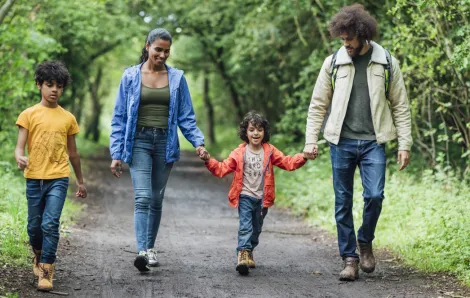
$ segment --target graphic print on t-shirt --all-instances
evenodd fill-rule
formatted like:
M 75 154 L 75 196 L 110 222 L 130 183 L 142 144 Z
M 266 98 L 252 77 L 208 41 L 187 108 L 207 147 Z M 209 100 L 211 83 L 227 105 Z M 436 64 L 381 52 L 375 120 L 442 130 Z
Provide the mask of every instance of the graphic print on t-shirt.
M 253 178 L 261 177 L 262 173 L 262 163 L 263 161 L 260 155 L 254 155 L 254 154 L 248 157 L 247 156 L 246 164 L 246 168 L 245 173 L 250 177 L 255 177 Z
M 30 164 L 29 168 L 31 172 L 41 171 L 43 167 L 48 164 L 53 164 L 57 165 L 59 164 L 68 163 L 68 157 L 66 153 L 66 144 L 67 136 L 65 132 L 53 131 L 43 131 L 39 140 L 32 145 L 29 162 Z
M 244 161 L 244 166 L 243 181 L 242 190 L 241 194 L 245 194 L 258 199 L 261 199 L 263 195 L 263 177 L 264 173 L 263 169 L 264 159 L 264 151 L 262 150 L 256 153 L 247 148 Z

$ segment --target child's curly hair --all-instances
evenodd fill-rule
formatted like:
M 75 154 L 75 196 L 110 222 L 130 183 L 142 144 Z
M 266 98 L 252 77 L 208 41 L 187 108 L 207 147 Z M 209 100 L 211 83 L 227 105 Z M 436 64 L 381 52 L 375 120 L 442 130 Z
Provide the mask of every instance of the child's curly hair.
M 340 11 L 333 17 L 329 24 L 328 29 L 332 37 L 337 37 L 343 33 L 347 33 L 351 37 L 355 35 L 360 40 L 372 40 L 378 35 L 378 26 L 376 20 L 365 10 L 363 5 L 359 4 L 353 4 L 353 5 L 342 7 Z
M 45 81 L 50 82 L 55 81 L 57 85 L 62 85 L 64 89 L 71 80 L 69 72 L 66 67 L 62 62 L 58 61 L 45 61 L 38 65 L 36 69 L 34 77 L 36 82 L 41 86 Z
M 249 142 L 247 135 L 247 130 L 250 123 L 257 128 L 263 128 L 264 132 L 264 136 L 262 142 L 263 143 L 269 142 L 270 138 L 270 128 L 268 120 L 264 116 L 259 113 L 255 111 L 249 111 L 244 117 L 242 121 L 239 126 L 238 134 L 241 139 L 247 143 Z

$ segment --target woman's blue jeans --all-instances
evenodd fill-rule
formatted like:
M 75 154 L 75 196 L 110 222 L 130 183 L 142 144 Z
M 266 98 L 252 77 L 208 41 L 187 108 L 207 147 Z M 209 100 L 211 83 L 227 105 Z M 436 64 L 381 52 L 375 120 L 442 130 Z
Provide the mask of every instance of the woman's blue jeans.
M 135 201 L 134 222 L 138 251 L 144 251 L 154 247 L 161 219 L 162 211 L 162 204 L 166 185 L 172 168 L 172 164 L 165 164 L 165 156 L 167 140 L 167 129 L 157 128 L 148 128 L 138 127 L 135 138 L 130 166 L 130 171 L 134 188 Z
M 28 218 L 27 231 L 29 236 L 29 240 L 32 247 L 37 250 L 42 250 L 40 262 L 43 263 L 53 264 L 56 259 L 56 255 L 59 239 L 60 218 L 64 204 L 66 199 L 69 182 L 69 177 L 64 178 L 52 179 L 27 179 L 26 184 L 26 193 L 28 205 Z
M 335 217 L 337 225 L 338 243 L 341 257 L 358 257 L 356 250 L 356 238 L 354 226 L 352 209 L 353 207 L 353 197 L 354 175 L 357 166 L 359 167 L 364 191 L 363 192 L 364 204 L 362 224 L 358 231 L 358 240 L 362 243 L 369 243 L 373 241 L 375 230 L 382 208 L 382 202 L 384 198 L 384 190 L 386 166 L 385 146 L 374 141 L 357 140 L 341 138 L 338 145 L 330 144 L 330 151 L 333 174 L 333 181 L 335 196 Z

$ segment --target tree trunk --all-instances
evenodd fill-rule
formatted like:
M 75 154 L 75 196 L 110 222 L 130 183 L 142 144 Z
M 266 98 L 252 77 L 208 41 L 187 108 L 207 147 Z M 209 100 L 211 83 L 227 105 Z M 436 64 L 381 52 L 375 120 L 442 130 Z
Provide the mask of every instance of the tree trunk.
M 98 142 L 100 136 L 99 129 L 99 122 L 101 114 L 102 108 L 103 107 L 100 101 L 100 97 L 98 93 L 102 77 L 103 70 L 102 67 L 99 67 L 95 80 L 89 84 L 89 88 L 90 96 L 92 104 L 92 113 L 90 121 L 86 129 L 85 138 L 89 139 L 91 134 L 91 138 L 94 142 Z
M 222 59 L 222 51 L 224 50 L 219 48 L 218 53 L 217 51 L 218 60 L 216 63 L 217 68 L 219 71 L 224 81 L 227 85 L 229 88 L 231 98 L 233 106 L 234 106 L 238 121 L 242 121 L 244 114 L 242 109 L 241 104 L 240 98 L 235 86 L 234 87 L 233 81 L 228 74 L 225 68 L 225 65 Z
M 203 100 L 206 112 L 206 130 L 208 138 L 209 144 L 214 144 L 216 143 L 214 127 L 214 109 L 209 96 L 209 79 L 207 75 L 208 74 L 203 74 Z

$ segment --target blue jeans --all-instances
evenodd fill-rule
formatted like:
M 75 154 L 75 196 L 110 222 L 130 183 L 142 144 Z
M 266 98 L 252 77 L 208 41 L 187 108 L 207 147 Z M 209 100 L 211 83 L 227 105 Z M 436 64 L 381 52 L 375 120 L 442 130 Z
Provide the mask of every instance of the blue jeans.
M 165 189 L 172 167 L 172 163 L 168 164 L 165 163 L 165 156 L 167 140 L 167 129 L 155 128 L 144 128 L 138 127 L 136 133 L 130 166 L 130 171 L 134 188 L 135 201 L 134 222 L 138 251 L 143 251 L 154 247 L 161 219 L 162 211 L 162 206 Z
M 335 196 L 335 217 L 337 226 L 338 242 L 341 257 L 358 257 L 356 250 L 356 238 L 354 226 L 352 210 L 353 206 L 353 194 L 354 174 L 357 166 L 359 168 L 362 181 L 364 202 L 362 224 L 358 231 L 358 241 L 362 243 L 369 243 L 373 241 L 375 229 L 382 209 L 382 202 L 384 198 L 384 190 L 386 166 L 385 146 L 374 141 L 355 140 L 351 139 L 341 138 L 338 145 L 330 144 L 330 150 L 333 174 L 333 181 Z
M 241 250 L 248 250 L 253 251 L 255 247 L 259 244 L 259 236 L 262 231 L 263 221 L 268 212 L 268 208 L 262 208 L 261 204 L 261 200 L 245 195 L 240 195 L 238 210 L 239 212 L 239 218 L 240 222 L 238 234 L 238 243 L 237 252 Z
M 53 264 L 56 259 L 56 255 L 59 239 L 60 218 L 67 194 L 69 182 L 69 178 L 47 179 L 49 180 L 31 179 L 26 179 L 26 193 L 28 205 L 28 218 L 27 231 L 29 236 L 29 240 L 32 247 L 37 250 L 42 250 L 40 262 L 43 263 Z

